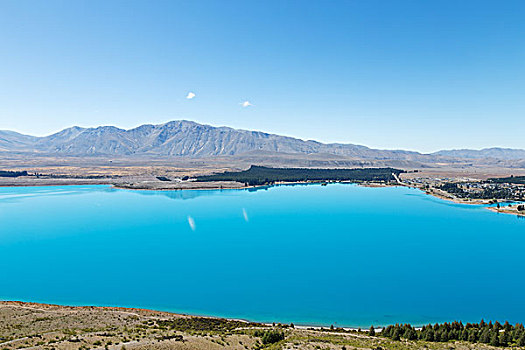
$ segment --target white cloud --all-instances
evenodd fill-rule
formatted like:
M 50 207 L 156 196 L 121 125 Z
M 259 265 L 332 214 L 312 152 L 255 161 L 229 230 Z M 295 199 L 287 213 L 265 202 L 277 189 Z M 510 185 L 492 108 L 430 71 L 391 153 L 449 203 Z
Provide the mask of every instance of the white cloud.
M 193 99 L 196 95 L 195 93 L 191 92 L 189 92 L 186 97 L 186 99 Z
M 243 102 L 242 101 L 241 106 L 245 108 L 251 106 L 253 106 L 253 104 L 251 103 L 247 100 Z

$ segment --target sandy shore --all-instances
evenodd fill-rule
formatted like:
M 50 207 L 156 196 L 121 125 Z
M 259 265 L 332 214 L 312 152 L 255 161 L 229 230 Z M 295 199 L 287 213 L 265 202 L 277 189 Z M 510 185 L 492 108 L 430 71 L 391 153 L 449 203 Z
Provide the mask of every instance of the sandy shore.
M 506 206 L 507 207 L 503 206 L 498 209 L 497 207 L 487 207 L 489 210 L 494 212 L 499 213 L 515 215 L 525 218 L 525 211 L 518 211 L 517 209 L 517 205 L 514 205 L 510 207 Z
M 455 197 L 447 193 L 437 189 L 430 191 L 422 189 L 418 187 L 408 186 L 414 188 L 418 189 L 424 192 L 429 195 L 458 204 L 477 205 L 484 205 L 495 204 L 493 200 L 475 199 L 467 200 L 460 198 Z M 504 204 L 499 208 L 492 206 L 486 206 L 485 209 L 489 210 L 496 213 L 513 214 L 511 215 L 524 216 L 525 218 L 525 212 L 519 212 L 517 209 L 517 204 L 510 207 L 504 205 L 505 202 L 500 201 L 498 202 Z

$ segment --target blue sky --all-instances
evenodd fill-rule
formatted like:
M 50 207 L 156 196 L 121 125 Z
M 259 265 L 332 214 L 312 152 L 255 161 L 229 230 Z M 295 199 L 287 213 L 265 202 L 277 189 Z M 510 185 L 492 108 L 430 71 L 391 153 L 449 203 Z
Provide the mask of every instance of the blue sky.
M 125 128 L 177 119 L 186 119 L 209 124 L 259 130 L 326 142 L 356 143 L 378 148 L 430 151 L 448 148 L 479 148 L 495 146 L 525 148 L 525 1 L 374 1 L 92 1 L 44 1 L 4 0 L 0 3 L 0 128 L 38 135 L 45 135 L 73 125 L 87 126 L 114 125 Z M 194 98 L 186 99 L 188 92 L 196 93 Z M 242 107 L 247 100 L 254 106 Z

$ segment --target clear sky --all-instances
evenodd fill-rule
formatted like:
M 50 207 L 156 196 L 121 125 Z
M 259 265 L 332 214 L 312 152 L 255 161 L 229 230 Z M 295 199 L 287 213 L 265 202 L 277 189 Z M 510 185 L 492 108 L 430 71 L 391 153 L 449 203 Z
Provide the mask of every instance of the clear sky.
M 160 123 L 176 119 L 186 119 L 209 124 L 259 130 L 326 142 L 356 143 L 378 148 L 430 151 L 449 148 L 479 148 L 495 146 L 525 148 L 525 1 L 442 1 L 349 0 L 343 1 L 231 1 L 112 1 L 76 0 L 52 1 L 0 0 L 0 128 L 38 135 L 45 135 L 73 125 L 87 126 L 110 125 L 128 128 L 147 123 Z

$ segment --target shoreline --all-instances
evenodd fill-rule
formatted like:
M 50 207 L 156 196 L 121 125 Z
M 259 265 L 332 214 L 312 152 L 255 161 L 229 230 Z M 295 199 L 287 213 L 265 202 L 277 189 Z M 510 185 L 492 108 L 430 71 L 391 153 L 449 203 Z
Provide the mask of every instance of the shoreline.
M 388 183 L 364 182 L 338 181 L 340 182 L 319 181 L 311 182 L 300 181 L 298 182 L 279 182 L 269 185 L 252 185 L 246 186 L 245 184 L 233 181 L 199 182 L 190 181 L 186 182 L 167 183 L 151 181 L 145 181 L 137 184 L 131 183 L 120 183 L 113 181 L 104 181 L 99 179 L 92 181 L 88 179 L 81 179 L 77 182 L 66 179 L 63 183 L 56 180 L 40 183 L 33 183 L 25 182 L 21 183 L 5 181 L 5 182 L 0 181 L 0 188 L 15 187 L 46 187 L 69 186 L 100 186 L 105 185 L 117 189 L 137 191 L 171 191 L 194 190 L 233 190 L 254 189 L 284 185 L 303 185 L 336 183 L 353 184 L 363 187 L 372 188 L 380 188 L 401 186 L 416 189 L 430 196 L 458 204 L 477 205 L 486 206 L 483 208 L 492 212 L 497 213 L 514 215 L 518 217 L 525 217 L 525 213 L 520 213 L 512 206 L 510 210 L 506 206 L 499 209 L 487 205 L 492 204 L 496 204 L 491 200 L 480 199 L 466 200 L 455 197 L 445 192 L 436 189 L 430 190 L 407 184 L 398 179 L 396 184 Z
M 0 300 L 0 347 L 4 350 L 26 349 L 43 350 L 80 350 L 84 349 L 103 350 L 160 350 L 203 349 L 211 350 L 232 349 L 238 350 L 287 349 L 354 349 L 415 350 L 422 349 L 447 350 L 451 348 L 449 342 L 445 343 L 415 339 L 408 341 L 404 339 L 393 339 L 389 335 L 381 336 L 385 325 L 373 328 L 374 333 L 370 333 L 371 328 L 305 325 L 253 322 L 231 318 L 190 315 L 141 308 L 106 306 L 70 306 L 30 302 Z M 471 350 L 473 343 L 456 340 L 454 348 L 461 350 Z M 413 331 L 421 331 L 422 327 L 411 325 Z M 479 349 L 493 349 L 484 347 Z
M 475 205 L 480 205 L 485 207 L 483 208 L 495 213 L 509 214 L 514 215 L 520 217 L 525 217 L 525 212 L 521 213 L 515 209 L 516 205 L 511 206 L 512 209 L 507 209 L 510 207 L 505 207 L 501 206 L 499 209 L 494 206 L 487 206 L 491 204 L 504 203 L 506 202 L 502 201 L 498 201 L 479 199 L 470 200 L 466 200 L 459 198 L 438 193 L 434 191 L 430 192 L 422 189 L 418 187 L 406 186 L 418 189 L 424 192 L 428 195 L 444 200 L 458 204 Z
M 399 181 L 395 184 L 384 183 L 366 182 L 339 181 L 332 183 L 353 184 L 363 187 L 370 188 L 377 188 L 396 187 L 398 186 L 417 189 L 426 194 L 436 198 L 452 202 L 457 204 L 478 205 L 483 205 L 484 208 L 495 213 L 509 214 L 521 217 L 525 217 L 525 213 L 520 213 L 515 210 L 498 209 L 495 207 L 486 206 L 490 204 L 496 204 L 491 200 L 480 199 L 466 200 L 455 197 L 446 193 L 439 193 L 435 191 L 429 191 L 416 186 L 412 186 Z M 168 191 L 175 190 L 209 190 L 232 189 L 252 189 L 276 186 L 285 185 L 302 185 L 325 184 L 330 184 L 331 182 L 322 181 L 310 182 L 301 181 L 297 182 L 277 182 L 271 185 L 252 185 L 241 187 L 220 187 L 186 188 L 173 189 L 131 188 L 112 185 L 112 187 L 121 189 L 136 190 Z M 495 203 L 503 203 L 498 201 Z
M 484 208 L 495 213 L 509 214 L 514 215 L 518 217 L 525 217 L 525 212 L 522 213 L 517 211 L 517 205 L 510 206 L 510 210 L 506 207 L 496 208 L 498 207 L 487 206 L 491 204 L 504 203 L 506 202 L 503 200 L 495 200 L 497 201 L 486 199 L 471 199 L 467 200 L 460 198 L 454 196 L 448 193 L 438 189 L 434 188 L 430 190 L 416 186 L 407 184 L 403 182 L 399 180 L 397 185 L 405 187 L 417 189 L 421 191 L 430 196 L 451 202 L 456 204 L 477 205 L 484 206 Z M 513 201 L 510 203 L 518 203 L 520 202 Z M 388 185 L 384 187 L 388 187 Z
M 95 311 L 114 312 L 132 315 L 152 316 L 169 318 L 206 319 L 239 322 L 258 327 L 274 327 L 293 328 L 305 330 L 315 330 L 319 331 L 326 330 L 331 330 L 331 326 L 334 326 L 336 330 L 348 332 L 368 332 L 370 326 L 374 326 L 375 332 L 380 332 L 389 325 L 395 324 L 397 322 L 385 324 L 357 326 L 335 326 L 334 324 L 328 325 L 312 324 L 300 322 L 285 323 L 276 321 L 272 322 L 257 321 L 241 318 L 215 316 L 211 315 L 193 314 L 134 307 L 114 306 L 78 305 L 72 305 L 13 300 L 6 300 L 0 299 L 0 308 L 12 307 L 26 309 L 48 312 L 53 312 L 58 310 L 75 312 L 86 311 Z M 429 323 L 423 324 L 411 324 L 416 328 L 420 328 Z M 431 324 L 437 323 L 432 320 Z
M 76 311 L 95 310 L 113 312 L 117 312 L 129 314 L 144 314 L 169 317 L 192 318 L 197 318 L 221 320 L 240 322 L 253 325 L 257 325 L 260 327 L 271 327 L 275 325 L 279 325 L 283 327 L 290 327 L 290 323 L 274 322 L 269 322 L 253 321 L 248 319 L 223 317 L 219 316 L 181 313 L 143 308 L 116 306 L 77 305 L 72 305 L 45 303 L 37 302 L 14 300 L 0 300 L 0 308 L 7 307 L 14 307 L 45 311 L 52 311 L 57 309 L 61 310 Z M 292 322 L 297 329 L 312 329 L 317 330 L 330 329 L 330 325 L 324 325 Z M 367 331 L 369 326 L 357 327 L 337 327 L 338 329 L 350 332 L 359 330 L 363 331 Z M 382 327 L 376 329 L 376 331 L 381 331 Z

